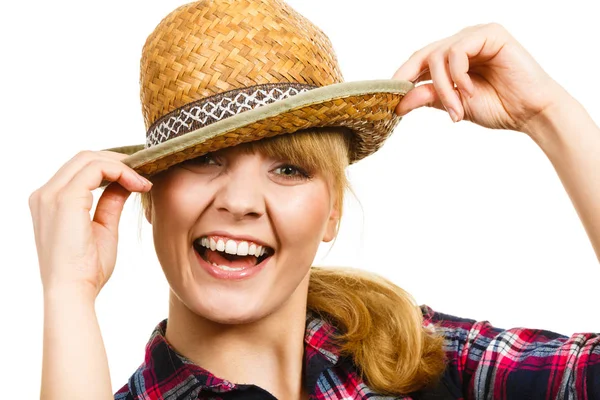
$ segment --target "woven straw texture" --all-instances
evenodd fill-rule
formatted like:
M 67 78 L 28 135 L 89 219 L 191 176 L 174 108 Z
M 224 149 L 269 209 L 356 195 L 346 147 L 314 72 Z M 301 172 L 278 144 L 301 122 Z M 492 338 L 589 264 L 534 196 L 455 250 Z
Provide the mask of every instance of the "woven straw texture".
M 160 117 L 191 102 L 234 89 L 269 83 L 299 83 L 323 86 L 344 81 L 330 41 L 322 31 L 284 2 L 276 0 L 206 0 L 185 5 L 175 10 L 162 21 L 148 38 L 142 52 L 141 67 L 141 98 L 146 129 Z
M 139 150 L 123 161 L 141 174 L 150 176 L 188 159 L 210 152 L 242 143 L 313 127 L 340 126 L 351 128 L 353 135 L 350 163 L 355 162 L 375 152 L 392 132 L 400 119 L 393 111 L 402 97 L 412 86 L 411 82 L 384 81 L 344 82 L 331 42 L 321 30 L 281 0 L 204 0 L 179 7 L 162 20 L 146 41 L 142 52 L 140 77 L 142 110 L 148 137 L 145 147 L 129 146 L 110 150 L 129 153 Z M 198 125 L 199 117 L 194 116 L 194 124 L 188 124 L 190 111 L 206 106 L 189 107 L 203 102 L 213 107 L 219 98 L 219 104 L 234 104 L 231 93 L 254 93 L 270 85 L 292 86 L 305 89 L 292 91 L 301 101 L 290 99 L 276 100 L 274 104 L 263 104 L 261 98 L 250 96 L 258 106 L 245 107 L 246 103 L 224 117 L 212 118 L 211 125 Z M 277 108 L 278 113 L 273 114 L 275 103 L 291 105 Z M 157 127 L 167 127 L 162 131 L 151 130 Z
M 261 139 L 312 127 L 337 126 L 345 126 L 351 128 L 357 134 L 353 143 L 350 162 L 354 162 L 378 150 L 400 119 L 396 116 L 389 118 L 398 102 L 399 95 L 392 94 L 383 95 L 368 95 L 337 99 L 305 107 L 285 113 L 269 119 L 259 121 L 209 139 L 186 149 L 163 157 L 153 162 L 144 164 L 135 168 L 140 174 L 151 175 L 164 170 L 173 165 L 203 154 L 242 143 Z M 354 118 L 357 109 L 361 111 L 361 119 Z

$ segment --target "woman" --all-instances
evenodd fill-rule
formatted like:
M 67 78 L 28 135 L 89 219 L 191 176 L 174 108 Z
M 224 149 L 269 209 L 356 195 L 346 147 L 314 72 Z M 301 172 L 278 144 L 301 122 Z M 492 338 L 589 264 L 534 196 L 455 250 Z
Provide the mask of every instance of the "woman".
M 310 270 L 319 241 L 333 241 L 341 215 L 345 166 L 377 151 L 403 114 L 427 104 L 446 110 L 453 120 L 468 119 L 483 126 L 518 130 L 529 135 L 545 152 L 561 177 L 600 258 L 598 162 L 593 156 L 600 150 L 599 130 L 581 106 L 553 81 L 503 28 L 494 24 L 469 28 L 416 52 L 396 73 L 394 82 L 344 83 L 325 35 L 282 2 L 265 0 L 260 2 L 229 1 L 201 2 L 180 7 L 160 23 L 145 45 L 142 61 L 142 100 L 148 133 L 146 149 L 120 148 L 132 156 L 112 152 L 82 153 L 64 165 L 50 181 L 30 197 L 45 297 L 45 333 L 42 391 L 43 398 L 98 398 L 111 396 L 108 367 L 92 303 L 115 268 L 118 218 L 126 198 L 133 192 L 143 193 L 145 216 L 152 225 L 157 255 L 171 288 L 169 318 L 158 325 L 149 342 L 145 362 L 114 398 L 367 398 L 377 394 L 403 398 L 424 398 L 428 396 L 506 398 L 539 398 L 600 397 L 600 339 L 593 333 L 566 338 L 541 331 L 504 330 L 416 308 L 408 295 L 387 281 L 356 272 Z M 90 222 L 91 192 L 105 181 L 114 182 L 105 189 Z M 411 82 L 433 81 L 412 89 Z

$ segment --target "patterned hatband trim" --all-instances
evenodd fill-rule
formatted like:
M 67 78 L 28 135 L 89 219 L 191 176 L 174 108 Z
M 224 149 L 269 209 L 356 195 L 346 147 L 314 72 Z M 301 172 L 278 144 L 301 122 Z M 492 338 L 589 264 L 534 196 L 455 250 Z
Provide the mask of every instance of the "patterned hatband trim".
M 241 89 L 236 89 L 215 95 L 186 105 L 167 114 L 155 122 L 147 132 L 146 148 L 148 148 L 237 114 L 284 99 L 318 87 L 313 85 L 294 83 L 278 83 L 257 85 Z

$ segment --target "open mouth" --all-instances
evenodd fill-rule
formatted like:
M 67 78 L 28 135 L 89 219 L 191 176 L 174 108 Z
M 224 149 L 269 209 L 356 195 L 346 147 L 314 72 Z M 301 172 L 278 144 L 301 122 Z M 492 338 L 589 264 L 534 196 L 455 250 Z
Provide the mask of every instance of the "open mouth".
M 195 240 L 193 244 L 195 250 L 204 261 L 210 263 L 214 266 L 225 270 L 238 271 L 259 265 L 274 254 L 274 250 L 270 247 L 247 241 L 238 241 L 221 237 L 213 236 L 204 236 Z

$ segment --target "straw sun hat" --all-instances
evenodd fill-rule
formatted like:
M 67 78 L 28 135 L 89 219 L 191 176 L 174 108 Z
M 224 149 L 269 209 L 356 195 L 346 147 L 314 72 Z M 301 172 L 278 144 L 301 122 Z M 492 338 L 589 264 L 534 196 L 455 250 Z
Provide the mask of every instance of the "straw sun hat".
M 145 145 L 120 147 L 109 150 L 130 154 L 122 161 L 143 175 L 150 176 L 188 159 L 242 143 L 313 127 L 336 126 L 350 128 L 353 133 L 350 163 L 355 162 L 375 152 L 392 132 L 400 119 L 393 111 L 402 97 L 413 86 L 412 82 L 393 80 L 344 82 L 331 42 L 321 30 L 281 0 L 204 0 L 180 6 L 160 22 L 143 47 L 141 62 L 141 100 L 147 133 Z

